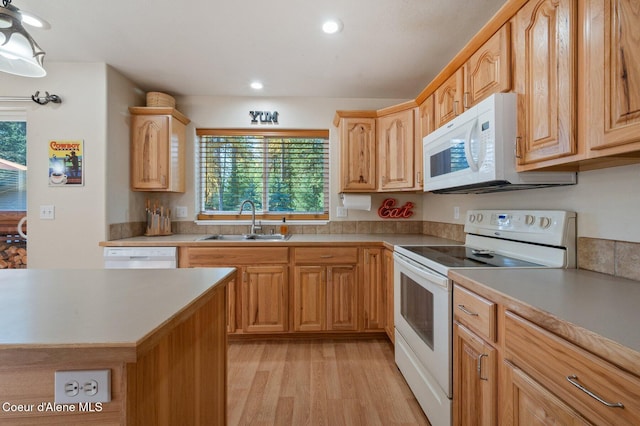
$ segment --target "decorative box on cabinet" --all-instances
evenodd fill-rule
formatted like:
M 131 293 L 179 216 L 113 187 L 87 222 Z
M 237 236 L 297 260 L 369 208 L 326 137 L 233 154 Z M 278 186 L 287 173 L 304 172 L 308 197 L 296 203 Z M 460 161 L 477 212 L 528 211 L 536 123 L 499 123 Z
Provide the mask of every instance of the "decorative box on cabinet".
M 138 191 L 185 192 L 185 161 L 186 127 L 190 120 L 174 108 L 156 107 L 130 107 L 131 121 L 131 190 Z

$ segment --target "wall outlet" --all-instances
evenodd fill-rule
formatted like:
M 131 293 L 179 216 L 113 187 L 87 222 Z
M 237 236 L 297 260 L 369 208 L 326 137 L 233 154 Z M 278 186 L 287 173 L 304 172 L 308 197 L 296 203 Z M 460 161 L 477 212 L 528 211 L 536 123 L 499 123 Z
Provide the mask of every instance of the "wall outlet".
M 48 220 L 52 220 L 55 219 L 55 206 L 53 205 L 40 205 L 40 216 L 39 214 L 40 219 Z
M 104 370 L 89 370 L 67 371 L 55 371 L 55 395 L 54 399 L 56 404 L 71 403 L 103 402 L 110 402 L 111 398 L 110 387 L 111 371 L 108 369 Z
M 348 209 L 344 207 L 337 207 L 336 214 L 337 217 L 347 217 L 348 215 Z
M 186 218 L 188 215 L 188 210 L 186 206 L 177 206 L 175 210 L 176 212 L 176 218 Z

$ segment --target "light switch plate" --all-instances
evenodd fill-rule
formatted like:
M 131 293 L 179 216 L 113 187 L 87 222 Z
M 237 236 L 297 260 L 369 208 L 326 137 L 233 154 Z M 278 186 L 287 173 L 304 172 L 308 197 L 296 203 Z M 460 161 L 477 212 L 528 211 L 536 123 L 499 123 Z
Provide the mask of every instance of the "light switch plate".
M 39 214 L 40 219 L 47 220 L 54 220 L 55 218 L 55 206 L 53 205 L 40 205 L 40 216 Z
M 347 217 L 348 213 L 348 209 L 344 207 L 337 207 L 336 214 L 337 217 Z
M 188 210 L 186 206 L 177 206 L 176 209 L 176 218 L 186 218 L 188 215 Z

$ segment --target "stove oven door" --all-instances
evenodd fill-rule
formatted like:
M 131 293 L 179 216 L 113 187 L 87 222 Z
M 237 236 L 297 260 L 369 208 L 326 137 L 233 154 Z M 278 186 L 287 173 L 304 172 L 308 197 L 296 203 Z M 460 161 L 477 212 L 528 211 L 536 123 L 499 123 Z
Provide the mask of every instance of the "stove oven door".
M 452 397 L 452 377 L 451 373 L 452 345 L 452 301 L 451 284 L 448 278 L 395 252 L 394 259 L 394 315 L 396 334 L 401 336 L 401 345 L 406 345 L 421 367 L 427 371 L 422 372 L 430 382 L 436 381 L 438 383 L 429 383 L 429 387 L 438 386 L 448 399 Z M 396 355 L 399 347 L 396 346 Z

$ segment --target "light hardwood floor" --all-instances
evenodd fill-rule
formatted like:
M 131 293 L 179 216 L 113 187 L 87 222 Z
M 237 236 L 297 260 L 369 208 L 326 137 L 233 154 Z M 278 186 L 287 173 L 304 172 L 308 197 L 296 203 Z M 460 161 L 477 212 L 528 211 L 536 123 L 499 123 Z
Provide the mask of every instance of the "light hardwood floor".
M 244 425 L 284 426 L 289 425 L 355 425 L 371 426 L 406 425 L 429 425 L 428 421 L 394 363 L 392 347 L 388 341 L 381 339 L 367 340 L 305 340 L 237 341 L 229 343 L 228 360 L 228 422 L 229 426 Z

